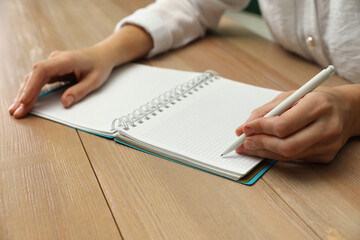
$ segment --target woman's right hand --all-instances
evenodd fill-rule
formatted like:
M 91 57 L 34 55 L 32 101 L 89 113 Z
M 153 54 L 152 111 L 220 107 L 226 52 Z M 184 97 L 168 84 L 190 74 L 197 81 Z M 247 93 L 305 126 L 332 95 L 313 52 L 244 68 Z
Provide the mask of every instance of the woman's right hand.
M 78 50 L 68 51 L 56 51 L 50 54 L 48 59 L 34 65 L 31 72 L 26 76 L 13 103 L 9 109 L 9 113 L 16 118 L 21 118 L 26 116 L 31 110 L 37 100 L 42 87 L 46 84 L 58 81 L 68 80 L 71 76 L 76 78 L 77 83 L 64 92 L 61 100 L 64 107 L 68 108 L 86 96 L 86 95 L 100 87 L 107 79 L 113 67 L 123 64 L 146 55 L 153 47 L 152 37 L 143 29 L 134 25 L 129 24 L 124 26 L 118 31 L 99 43 L 91 47 Z
M 48 59 L 37 63 L 33 65 L 32 70 L 25 78 L 12 105 L 11 105 L 8 112 L 16 118 L 21 118 L 26 116 L 31 110 L 37 100 L 41 89 L 45 84 L 59 81 L 63 81 L 75 76 L 77 83 L 64 92 L 61 99 L 63 105 L 67 108 L 84 98 L 86 95 L 100 87 L 107 79 L 114 65 L 106 57 L 98 46 L 94 46 L 94 47 L 70 51 L 55 51 L 51 53 Z

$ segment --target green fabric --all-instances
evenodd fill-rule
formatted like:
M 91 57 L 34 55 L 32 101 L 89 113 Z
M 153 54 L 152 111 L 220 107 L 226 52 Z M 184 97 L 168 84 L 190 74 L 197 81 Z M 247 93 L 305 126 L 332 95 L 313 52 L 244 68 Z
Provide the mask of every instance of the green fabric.
M 251 0 L 249 4 L 244 10 L 250 12 L 261 15 L 260 8 L 259 9 L 258 1 L 256 0 Z

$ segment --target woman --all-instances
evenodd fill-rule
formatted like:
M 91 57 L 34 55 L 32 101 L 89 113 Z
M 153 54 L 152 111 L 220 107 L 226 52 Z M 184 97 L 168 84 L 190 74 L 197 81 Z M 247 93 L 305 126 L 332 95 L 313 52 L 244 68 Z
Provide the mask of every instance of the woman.
M 279 117 L 261 118 L 270 110 L 290 94 L 289 92 L 281 94 L 276 98 L 253 112 L 247 122 L 236 129 L 236 134 L 246 133 L 247 137 L 243 145 L 236 149 L 238 153 L 283 160 L 301 159 L 310 161 L 325 162 L 331 161 L 350 136 L 360 135 L 360 52 L 360 2 L 356 0 L 323 0 L 305 1 L 295 0 L 289 1 L 261 0 L 260 4 L 263 15 L 267 22 L 275 40 L 283 47 L 323 66 L 334 64 L 338 74 L 355 84 L 329 88 L 308 94 L 290 109 Z M 62 102 L 65 107 L 70 107 L 88 94 L 101 86 L 106 80 L 114 67 L 144 56 L 150 57 L 173 48 L 182 46 L 199 37 L 204 36 L 206 29 L 215 28 L 223 12 L 230 8 L 244 8 L 249 1 L 243 0 L 160 0 L 144 9 L 139 10 L 119 23 L 114 34 L 92 47 L 73 51 L 53 52 L 47 60 L 37 63 L 26 77 L 13 104 L 9 107 L 9 112 L 17 118 L 25 117 L 33 106 L 42 86 L 49 82 L 60 80 L 64 75 L 75 74 L 78 83 L 65 91 L 62 97 Z

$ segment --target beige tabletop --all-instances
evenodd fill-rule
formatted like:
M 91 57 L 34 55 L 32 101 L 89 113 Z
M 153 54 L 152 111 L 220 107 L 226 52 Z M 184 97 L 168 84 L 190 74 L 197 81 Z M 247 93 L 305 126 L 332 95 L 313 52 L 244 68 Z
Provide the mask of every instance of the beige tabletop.
M 0 5 L 0 141 L 0 239 L 360 239 L 360 137 L 350 139 L 331 164 L 276 163 L 255 185 L 250 187 L 156 157 L 116 143 L 112 141 L 33 116 L 18 120 L 11 117 L 7 111 L 25 75 L 31 68 L 32 64 L 45 58 L 54 50 L 69 50 L 91 45 L 111 34 L 118 20 L 152 1 L 142 0 L 76 0 L 1 0 Z M 320 67 L 285 51 L 280 47 L 254 34 L 228 19 L 223 18 L 218 29 L 186 47 L 140 62 L 148 65 L 192 71 L 216 70 L 224 77 L 260 86 L 283 90 L 296 89 L 319 71 Z M 324 84 L 333 87 L 347 82 L 336 75 Z

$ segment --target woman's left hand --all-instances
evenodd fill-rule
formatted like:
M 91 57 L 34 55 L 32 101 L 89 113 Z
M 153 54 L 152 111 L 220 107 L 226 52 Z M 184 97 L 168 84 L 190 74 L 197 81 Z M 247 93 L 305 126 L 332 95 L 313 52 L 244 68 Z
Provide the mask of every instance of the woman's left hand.
M 331 88 L 324 88 L 320 91 L 310 93 L 300 100 L 291 108 L 279 116 L 264 118 L 262 117 L 293 92 L 287 92 L 279 94 L 275 99 L 261 107 L 253 111 L 249 119 L 242 125 L 236 129 L 236 133 L 239 137 L 244 131 L 247 137 L 242 145 L 236 149 L 237 153 L 279 160 L 294 160 L 299 159 L 314 162 L 331 162 L 341 148 L 351 136 L 360 135 L 360 84 L 354 84 Z

